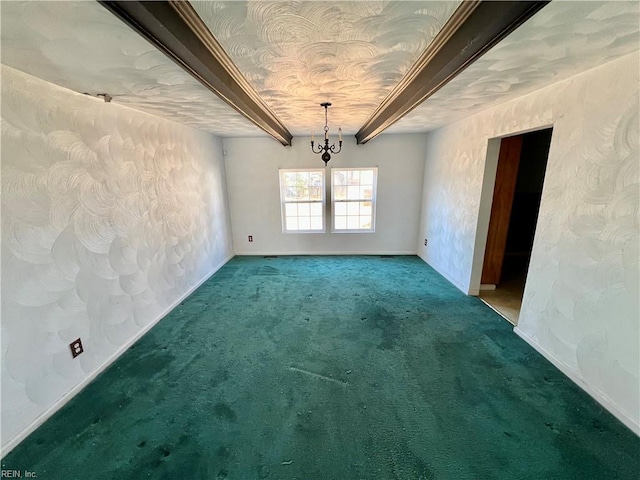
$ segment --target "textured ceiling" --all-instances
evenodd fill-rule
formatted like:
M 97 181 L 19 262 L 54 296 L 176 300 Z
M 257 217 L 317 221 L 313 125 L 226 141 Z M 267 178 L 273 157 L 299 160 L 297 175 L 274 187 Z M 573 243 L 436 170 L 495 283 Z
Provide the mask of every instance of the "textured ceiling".
M 83 93 L 95 94 L 106 92 L 114 97 L 115 102 L 222 136 L 257 136 L 266 134 L 226 104 L 149 43 L 96 2 L 88 1 L 67 2 L 28 1 L 24 2 L 0 1 L 2 63 L 61 86 Z
M 640 2 L 605 1 L 601 2 L 552 1 L 552 2 L 435 94 L 387 130 L 387 133 L 424 132 L 455 121 L 495 105 L 531 92 L 639 49 Z
M 308 135 L 310 131 L 321 131 L 324 121 L 320 102 L 329 101 L 334 103 L 329 112 L 330 126 L 341 126 L 346 133 L 355 133 L 412 65 L 457 8 L 460 2 L 408 1 L 397 2 L 377 1 L 328 2 L 324 1 L 242 1 L 214 2 L 193 0 L 191 4 L 243 74 L 294 135 Z
M 307 136 L 311 130 L 320 133 L 324 121 L 320 101 L 332 101 L 328 119 L 333 132 L 338 125 L 349 135 L 357 131 L 409 68 L 453 12 L 460 2 L 405 1 L 401 2 L 364 1 L 346 2 L 301 1 L 237 1 L 223 2 L 192 1 L 193 6 L 253 86 L 293 134 Z M 263 131 L 241 116 L 96 2 L 15 2 L 0 1 L 2 63 L 78 92 L 108 93 L 119 103 L 222 136 L 267 136 Z M 385 132 L 424 132 L 584 71 L 639 48 L 639 2 L 568 2 L 555 0 L 429 99 Z

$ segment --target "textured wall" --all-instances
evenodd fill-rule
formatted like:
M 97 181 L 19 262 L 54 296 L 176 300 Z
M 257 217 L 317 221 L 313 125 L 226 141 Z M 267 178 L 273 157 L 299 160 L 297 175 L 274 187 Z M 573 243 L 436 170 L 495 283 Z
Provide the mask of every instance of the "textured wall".
M 21 432 L 155 320 L 201 280 L 227 260 L 232 251 L 220 138 L 113 104 L 76 94 L 4 66 L 2 79 L 2 446 Z M 67 344 L 81 336 L 86 352 L 73 361 Z
M 472 278 L 479 284 L 479 277 L 472 270 L 474 256 L 484 252 L 476 250 L 476 231 L 488 139 L 553 124 L 554 128 L 534 246 L 518 328 L 519 332 L 638 432 L 640 360 L 638 343 L 640 315 L 638 306 L 639 276 L 639 171 L 638 120 L 639 58 L 636 52 L 577 76 L 440 129 L 429 135 L 425 177 L 421 232 L 429 238 L 429 247 L 417 247 L 426 260 L 465 291 L 479 286 L 470 284 Z
M 419 229 L 416 220 L 419 216 L 426 141 L 426 134 L 408 134 L 404 135 L 382 135 L 364 145 L 356 146 L 354 137 L 346 137 L 342 152 L 332 157 L 326 172 L 326 181 L 330 182 L 330 167 L 378 167 L 377 204 L 375 233 L 330 233 L 330 221 L 326 233 L 282 234 L 278 168 L 325 168 L 320 156 L 311 152 L 308 138 L 294 137 L 293 146 L 284 148 L 272 139 L 224 139 L 225 156 L 234 241 L 234 251 L 239 254 L 262 254 L 415 253 L 415 239 Z M 253 235 L 254 243 L 247 242 L 247 235 Z

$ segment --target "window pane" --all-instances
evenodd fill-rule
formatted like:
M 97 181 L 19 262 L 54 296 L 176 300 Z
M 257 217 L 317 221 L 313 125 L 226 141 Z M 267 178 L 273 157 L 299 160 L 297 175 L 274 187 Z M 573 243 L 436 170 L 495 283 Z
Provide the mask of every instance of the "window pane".
M 347 220 L 346 222 L 347 217 L 345 216 L 336 216 L 335 219 L 335 226 L 334 224 L 335 229 L 340 230 L 345 230 L 347 227 Z
M 335 186 L 334 189 L 334 199 L 337 200 L 342 200 L 346 199 L 346 188 L 348 187 L 342 186 Z
M 310 204 L 306 203 L 301 203 L 299 204 L 298 205 L 298 215 L 302 217 L 303 216 L 309 216 L 310 214 Z
M 286 221 L 287 230 L 298 230 L 298 218 L 296 217 L 288 217 L 287 216 Z
M 310 214 L 313 216 L 317 216 L 322 217 L 323 212 L 322 205 L 321 203 L 312 203 L 314 204 L 310 204 Z
M 346 172 L 340 171 L 334 171 L 334 185 L 344 185 L 346 184 L 345 173 Z
M 296 179 L 295 188 L 296 190 L 295 199 L 299 201 L 301 200 L 305 200 L 309 198 L 309 172 L 295 172 Z
M 307 186 L 309 185 L 309 181 L 310 173 L 308 172 L 296 172 L 296 185 L 301 186 Z
M 310 221 L 310 217 L 299 217 L 298 220 L 298 226 L 300 230 L 309 230 L 311 227 Z
M 373 171 L 371 170 L 365 170 L 360 172 L 360 184 L 363 185 L 373 185 Z
M 323 191 L 322 187 L 311 187 L 309 190 L 310 201 L 311 200 L 321 201 L 323 197 Z
M 358 229 L 359 227 L 359 217 L 357 216 L 352 216 L 354 217 L 349 216 L 348 218 L 347 216 L 347 228 L 350 229 Z
M 355 185 L 359 184 L 360 180 L 360 171 L 358 170 L 348 171 L 348 177 L 347 184 L 350 185 Z
M 360 187 L 356 186 L 348 186 L 347 189 L 347 198 L 350 199 L 356 200 L 360 198 L 359 193 L 360 195 Z
M 296 179 L 297 177 L 295 172 L 285 172 L 284 175 L 284 182 L 285 186 L 296 186 Z
M 322 230 L 322 217 L 320 216 L 314 216 L 312 217 L 311 218 L 311 229 L 314 230 Z
M 351 202 L 347 203 L 347 215 L 359 215 L 359 203 L 357 202 Z
M 371 202 L 360 202 L 360 214 L 362 215 L 366 215 L 371 216 L 372 212 L 372 206 Z
M 297 191 L 296 187 L 284 187 L 285 191 L 285 201 L 292 201 L 297 199 Z
M 315 186 L 317 187 L 322 186 L 322 180 L 323 176 L 321 172 L 310 172 L 309 177 L 309 185 L 311 186 Z
M 373 188 L 370 186 L 366 186 L 362 187 L 361 185 L 360 190 L 360 199 L 372 199 L 373 193 Z
M 359 225 L 361 229 L 371 229 L 371 218 L 368 216 L 360 216 L 359 219 Z
M 296 216 L 298 211 L 297 204 L 293 203 L 290 203 L 285 205 L 285 216 L 290 217 Z
M 347 204 L 343 202 L 336 202 L 334 206 L 335 215 L 346 215 L 347 211 Z

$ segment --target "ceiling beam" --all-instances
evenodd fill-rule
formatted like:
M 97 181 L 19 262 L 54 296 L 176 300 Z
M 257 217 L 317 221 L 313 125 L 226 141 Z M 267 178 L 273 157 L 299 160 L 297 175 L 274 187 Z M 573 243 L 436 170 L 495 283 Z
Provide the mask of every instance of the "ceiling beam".
M 121 19 L 233 108 L 285 146 L 291 145 L 292 135 L 285 126 L 270 109 L 241 73 L 198 15 L 188 1 L 98 1 L 102 5 Z
M 550 1 L 499 1 L 471 0 L 462 2 L 448 21 L 412 67 L 369 118 L 356 134 L 357 144 L 363 144 L 375 137 L 440 89 L 486 52 L 546 5 Z

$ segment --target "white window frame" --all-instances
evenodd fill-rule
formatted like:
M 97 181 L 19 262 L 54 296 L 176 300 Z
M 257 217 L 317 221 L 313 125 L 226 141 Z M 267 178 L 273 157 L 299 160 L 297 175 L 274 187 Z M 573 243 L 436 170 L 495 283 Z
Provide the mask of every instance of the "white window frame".
M 361 167 L 359 168 L 331 168 L 331 210 L 332 232 L 335 233 L 374 233 L 375 231 L 376 210 L 377 196 L 377 187 L 378 167 Z M 361 198 L 354 199 L 336 200 L 335 195 L 336 192 L 335 177 L 334 173 L 339 171 L 373 171 L 373 186 L 372 197 L 371 199 Z M 371 228 L 366 229 L 360 228 L 352 229 L 354 228 L 339 229 L 335 227 L 336 219 L 336 203 L 353 203 L 356 202 L 371 202 L 371 207 L 372 211 L 371 216 Z
M 281 212 L 282 232 L 288 234 L 313 233 L 326 233 L 326 177 L 324 168 L 295 168 L 293 169 L 279 169 L 281 208 Z M 313 200 L 287 201 L 285 194 L 285 185 L 284 178 L 286 173 L 290 173 L 293 172 L 319 172 L 322 176 L 322 184 L 321 188 L 322 194 L 322 201 Z M 294 229 L 288 229 L 287 226 L 286 206 L 289 204 L 299 204 L 302 203 L 317 203 L 321 205 L 322 213 L 322 229 L 310 229 L 306 230 Z

